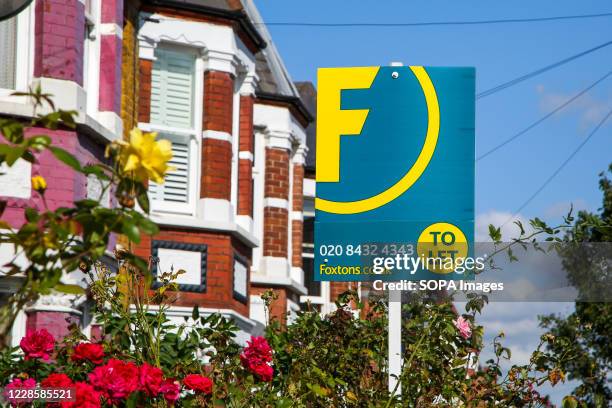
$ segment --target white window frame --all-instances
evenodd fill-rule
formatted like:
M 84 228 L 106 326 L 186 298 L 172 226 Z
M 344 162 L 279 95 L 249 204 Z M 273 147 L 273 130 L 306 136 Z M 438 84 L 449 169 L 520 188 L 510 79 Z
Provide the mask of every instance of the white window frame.
M 86 113 L 91 116 L 95 117 L 99 107 L 100 66 L 101 62 L 101 42 L 100 38 L 101 12 L 101 0 L 88 0 L 90 7 L 89 12 L 85 9 L 85 38 L 83 38 L 83 88 L 87 94 Z M 89 26 L 89 35 L 86 34 Z
M 251 269 L 252 272 L 258 270 L 263 256 L 264 215 L 264 207 L 263 207 L 265 187 L 265 181 L 266 139 L 265 130 L 259 129 L 254 129 L 254 160 L 252 169 L 253 187 L 253 231 L 255 236 L 261 244 L 253 249 L 253 259 Z
M 193 52 L 195 56 L 193 116 L 193 125 L 191 129 L 171 127 L 152 123 L 138 123 L 141 130 L 160 132 L 158 139 L 164 139 L 164 134 L 183 136 L 187 139 L 189 147 L 189 165 L 188 182 L 189 190 L 186 204 L 150 199 L 151 212 L 162 215 L 196 216 L 196 206 L 200 191 L 200 178 L 202 157 L 201 152 L 201 142 L 203 110 L 204 84 L 203 85 L 204 65 L 198 48 L 164 42 L 156 45 L 176 52 Z
M 16 91 L 26 92 L 33 77 L 34 57 L 34 20 L 35 16 L 34 9 L 35 1 L 16 16 L 17 20 L 16 51 L 15 84 L 15 89 L 0 88 L 0 100 L 10 100 L 16 97 L 9 96 Z
M 234 81 L 232 112 L 232 133 L 231 137 L 232 145 L 231 172 L 231 187 L 230 202 L 233 208 L 233 213 L 234 217 L 237 216 L 238 202 L 238 171 L 239 167 L 240 125 L 240 90 L 244 77 L 236 77 Z

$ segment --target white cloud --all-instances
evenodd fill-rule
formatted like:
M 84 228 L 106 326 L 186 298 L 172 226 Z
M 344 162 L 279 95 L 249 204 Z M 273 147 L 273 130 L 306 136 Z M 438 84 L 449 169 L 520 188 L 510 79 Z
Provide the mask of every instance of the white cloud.
M 566 216 L 571 206 L 573 206 L 573 215 L 577 214 L 579 211 L 588 209 L 588 205 L 585 200 L 579 198 L 573 201 L 568 201 L 558 202 L 553 204 L 546 209 L 544 213 L 547 218 L 555 218 L 559 217 Z
M 513 238 L 517 238 L 520 234 L 520 229 L 513 221 L 520 221 L 525 229 L 526 233 L 528 233 L 532 230 L 527 219 L 521 215 L 514 216 L 510 213 L 501 211 L 492 210 L 490 211 L 476 216 L 475 229 L 475 242 L 491 242 L 491 238 L 489 236 L 489 225 L 491 224 L 497 227 L 501 227 L 502 241 L 508 242 Z
M 580 128 L 585 129 L 601 121 L 610 109 L 612 105 L 612 98 L 603 99 L 599 99 L 587 93 L 572 102 L 555 115 L 578 113 L 580 120 Z M 543 85 L 538 85 L 536 89 L 540 97 L 539 106 L 542 111 L 547 113 L 557 108 L 574 96 L 576 93 L 567 93 L 547 91 Z

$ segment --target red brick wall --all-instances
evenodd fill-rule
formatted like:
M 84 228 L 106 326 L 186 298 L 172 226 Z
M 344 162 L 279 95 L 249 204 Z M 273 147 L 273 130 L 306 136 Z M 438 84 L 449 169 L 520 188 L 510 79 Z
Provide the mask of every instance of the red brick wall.
M 345 282 L 330 282 L 330 301 L 333 303 L 338 297 L 340 295 L 346 291 L 349 290 L 350 284 L 351 283 Z M 356 283 L 355 285 L 354 289 L 355 287 L 356 289 Z
M 303 189 L 304 167 L 303 165 L 294 163 L 293 170 L 293 174 L 292 207 L 293 211 L 302 212 L 303 210 Z M 291 262 L 293 267 L 302 267 L 302 253 L 303 231 L 303 220 L 292 220 L 292 258 Z
M 151 89 L 152 73 L 153 61 L 149 60 L 140 59 L 139 64 L 139 76 L 140 74 L 139 82 L 138 121 L 142 123 L 150 123 L 151 94 Z
M 45 77 L 75 81 L 78 85 L 83 85 L 83 59 L 85 22 L 84 17 L 84 4 L 77 0 L 37 0 L 35 8 L 35 40 L 34 77 Z
M 231 195 L 231 172 L 232 146 L 228 141 L 206 138 L 202 144 L 202 167 L 201 190 L 201 197 L 224 199 L 229 200 Z
M 293 211 L 303 211 L 303 188 L 304 170 L 304 166 L 301 164 L 294 164 L 293 169 L 293 198 L 292 196 L 293 204 Z
M 254 99 L 252 96 L 242 95 L 240 98 L 240 130 L 239 151 L 248 151 L 252 153 L 254 150 L 253 116 Z
M 302 253 L 303 231 L 303 222 L 300 220 L 293 220 L 292 223 L 292 261 L 291 259 L 292 266 L 301 268 L 303 266 L 302 259 Z M 305 273 L 312 273 L 312 271 L 305 271 Z
M 264 226 L 263 249 L 264 256 L 281 257 L 286 258 L 288 255 L 288 250 L 287 246 L 288 242 L 288 210 L 274 207 L 264 207 Z
M 204 119 L 203 128 L 206 130 L 213 130 L 232 133 L 233 94 L 234 90 L 234 82 L 231 74 L 225 72 L 213 71 L 206 71 L 204 75 Z
M 233 263 L 234 251 L 251 260 L 251 250 L 228 234 L 198 231 L 178 228 L 162 227 L 161 231 L 152 239 L 207 245 L 207 274 L 206 278 L 207 288 L 206 293 L 182 292 L 172 292 L 172 296 L 177 298 L 173 305 L 191 307 L 195 305 L 213 308 L 230 308 L 245 316 L 249 316 L 249 306 L 233 298 Z M 147 260 L 151 254 L 151 236 L 145 236 L 134 252 Z
M 264 196 L 267 198 L 279 198 L 287 200 L 289 199 L 289 152 L 282 149 L 278 149 L 266 148 L 265 173 L 265 191 Z
M 238 209 L 237 214 L 242 215 L 253 216 L 253 194 L 252 171 L 253 162 L 250 159 L 239 159 L 238 180 Z M 239 142 L 239 151 L 253 153 L 254 149 L 253 118 L 253 113 L 254 97 L 244 95 L 240 97 L 240 119 Z
M 284 325 L 286 324 L 287 304 L 287 293 L 286 289 L 280 288 L 276 288 L 272 290 L 276 294 L 277 298 L 270 306 L 269 314 L 269 318 L 280 321 Z M 259 287 L 251 287 L 251 294 L 259 296 L 267 290 L 271 288 Z
M 251 160 L 245 159 L 239 159 L 238 180 L 238 215 L 242 215 L 253 216 L 253 193 L 252 170 L 253 164 Z

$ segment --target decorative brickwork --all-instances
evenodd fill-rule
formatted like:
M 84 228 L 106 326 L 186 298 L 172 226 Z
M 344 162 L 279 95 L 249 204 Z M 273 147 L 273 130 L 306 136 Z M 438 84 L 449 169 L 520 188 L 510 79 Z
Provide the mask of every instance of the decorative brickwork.
M 85 27 L 84 4 L 78 0 L 37 0 L 35 7 L 35 41 L 34 64 L 34 76 L 74 81 L 83 86 L 83 64 Z
M 234 81 L 230 73 L 215 71 L 206 71 L 204 75 L 204 117 L 203 130 L 212 130 L 224 132 L 232 134 L 233 103 Z
M 172 292 L 171 296 L 177 297 L 174 305 L 191 307 L 195 305 L 211 308 L 232 309 L 243 315 L 248 316 L 248 305 L 233 298 L 233 258 L 235 251 L 250 260 L 252 251 L 235 238 L 231 237 L 228 233 L 197 231 L 189 229 L 179 228 L 162 227 L 161 231 L 154 236 L 155 240 L 207 245 L 207 250 L 206 293 L 180 292 Z M 146 259 L 151 255 L 151 236 L 143 236 L 141 242 L 135 249 L 135 254 Z
M 201 197 L 205 198 L 230 199 L 231 193 L 231 171 L 232 149 L 231 144 L 227 141 L 207 138 L 203 140 L 202 147 L 202 167 L 201 190 Z
M 142 123 L 150 123 L 150 111 L 151 107 L 150 103 L 151 97 L 151 87 L 152 75 L 153 61 L 149 60 L 141 59 L 139 61 L 139 84 L 138 101 L 139 99 L 138 108 L 138 121 Z
M 121 69 L 122 74 L 121 89 L 121 118 L 123 122 L 124 134 L 124 138 L 128 135 L 130 130 L 137 126 L 138 122 L 138 106 L 139 92 L 140 62 L 138 56 L 138 43 L 136 30 L 138 25 L 138 1 L 129 1 L 125 6 L 125 16 L 123 26 L 123 39 Z M 150 91 L 150 65 L 148 70 L 149 76 L 149 93 Z

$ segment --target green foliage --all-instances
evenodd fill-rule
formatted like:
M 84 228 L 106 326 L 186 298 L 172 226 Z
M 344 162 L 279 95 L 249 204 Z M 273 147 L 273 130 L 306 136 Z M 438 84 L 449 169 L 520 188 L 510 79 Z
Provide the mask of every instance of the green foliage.
M 25 208 L 26 221 L 19 229 L 14 229 L 4 221 L 0 221 L 0 244 L 9 244 L 14 247 L 15 259 L 3 266 L 7 275 L 21 278 L 21 284 L 16 292 L 0 310 L 0 343 L 3 343 L 16 315 L 26 304 L 37 300 L 39 296 L 55 291 L 76 295 L 83 294 L 83 289 L 76 285 L 62 283 L 65 274 L 78 270 L 87 271 L 107 253 L 111 234 L 123 234 L 131 242 L 140 243 L 140 233 L 155 234 L 159 227 L 145 216 L 149 209 L 145 183 L 137 181 L 117 166 L 117 157 L 125 147 L 121 143 L 108 149 L 109 160 L 113 165 L 100 164 L 83 166 L 74 156 L 65 150 L 53 145 L 51 137 L 39 134 L 26 137 L 27 129 L 44 127 L 51 130 L 61 128 L 75 129 L 75 111 L 55 110 L 50 96 L 38 88 L 27 93 L 17 93 L 32 99 L 35 109 L 41 109 L 48 105 L 52 111 L 45 114 L 35 114 L 30 123 L 10 118 L 0 118 L 0 157 L 0 163 L 12 166 L 19 158 L 35 164 L 39 154 L 47 150 L 57 159 L 59 165 L 65 165 L 86 176 L 95 176 L 104 188 L 99 198 L 75 201 L 72 207 L 49 208 L 45 199 L 46 181 L 38 175 L 33 187 L 40 196 L 44 205 L 43 209 Z M 120 205 L 114 208 L 106 208 L 99 202 L 106 191 L 114 191 Z M 132 264 L 145 274 L 149 273 L 147 262 L 129 254 Z M 27 261 L 25 268 L 16 262 L 17 254 L 24 255 Z M 135 196 L 145 213 L 134 209 Z M 6 202 L 0 201 L 0 217 L 6 207 Z
M 567 372 L 568 378 L 580 382 L 573 392 L 574 397 L 564 400 L 564 407 L 586 406 L 591 407 L 608 407 L 612 401 L 612 391 L 610 387 L 610 373 L 612 369 L 612 346 L 609 339 L 612 332 L 612 306 L 608 303 L 586 302 L 576 302 L 574 312 L 566 317 L 551 315 L 541 317 L 541 326 L 549 330 L 550 335 L 557 339 L 548 348 L 557 356 L 570 355 L 569 359 L 564 359 L 563 370 Z M 603 194 L 603 205 L 599 214 L 595 214 L 582 211 L 578 214 L 572 229 L 568 232 L 565 238 L 567 242 L 576 242 L 577 245 L 569 246 L 563 254 L 564 266 L 568 274 L 568 280 L 579 290 L 581 299 L 587 299 L 600 291 L 610 294 L 609 272 L 601 266 L 606 264 L 599 262 L 600 256 L 609 256 L 609 249 L 604 248 L 602 254 L 597 243 L 612 243 L 612 181 L 602 173 L 599 184 Z M 612 173 L 612 164 L 608 170 Z

